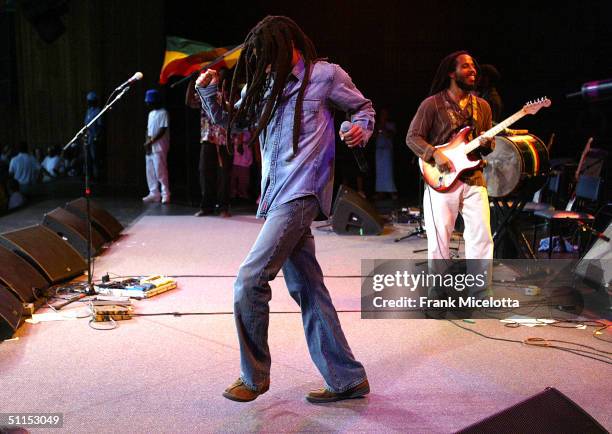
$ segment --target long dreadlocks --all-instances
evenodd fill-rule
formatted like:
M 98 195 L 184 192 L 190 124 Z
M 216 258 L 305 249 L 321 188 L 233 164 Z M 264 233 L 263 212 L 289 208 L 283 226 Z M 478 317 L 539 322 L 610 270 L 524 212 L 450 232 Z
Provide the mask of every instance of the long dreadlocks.
M 467 51 L 463 50 L 461 51 L 457 51 L 450 54 L 443 58 L 439 65 L 431 86 L 429 96 L 433 95 L 449 87 L 450 83 L 450 79 L 449 74 L 456 70 L 457 64 L 457 59 L 459 56 L 464 54 L 472 56 Z M 474 59 L 474 63 L 477 69 L 479 68 Z
M 301 123 L 304 94 L 309 81 L 311 68 L 316 61 L 316 51 L 314 45 L 293 20 L 283 16 L 267 16 L 256 25 L 247 35 L 235 70 L 230 92 L 229 119 L 227 131 L 228 135 L 233 124 L 240 119 L 247 119 L 251 122 L 257 121 L 257 127 L 249 143 L 249 146 L 267 126 L 273 114 L 283 98 L 283 91 L 292 68 L 293 48 L 299 50 L 303 57 L 305 69 L 304 77 L 298 92 L 295 108 L 293 131 L 293 155 L 297 152 Z M 246 92 L 238 109 L 234 109 L 233 104 L 238 98 L 241 83 L 246 83 Z M 270 86 L 272 88 L 269 95 L 265 95 Z

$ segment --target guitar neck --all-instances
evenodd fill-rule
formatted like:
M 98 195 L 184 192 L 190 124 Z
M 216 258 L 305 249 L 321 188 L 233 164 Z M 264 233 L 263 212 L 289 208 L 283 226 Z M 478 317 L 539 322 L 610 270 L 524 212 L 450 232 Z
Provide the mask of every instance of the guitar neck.
M 483 137 L 488 138 L 492 138 L 514 123 L 526 115 L 525 111 L 521 109 L 514 114 L 487 131 L 483 135 L 476 138 L 469 142 L 466 146 L 465 154 L 471 152 L 480 146 L 480 138 Z

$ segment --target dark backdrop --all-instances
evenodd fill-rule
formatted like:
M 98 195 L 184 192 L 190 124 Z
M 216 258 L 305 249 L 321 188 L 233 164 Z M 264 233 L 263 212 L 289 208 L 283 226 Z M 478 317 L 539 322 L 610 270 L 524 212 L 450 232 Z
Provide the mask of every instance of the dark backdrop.
M 0 114 L 7 113 L 0 122 L 0 142 L 27 139 L 33 145 L 62 144 L 78 129 L 83 113 L 84 94 L 91 88 L 104 95 L 135 71 L 141 70 L 146 77 L 107 118 L 107 180 L 111 185 L 144 189 L 144 167 L 141 149 L 146 113 L 142 101 L 145 89 L 155 86 L 163 56 L 165 35 L 176 35 L 220 45 L 240 43 L 249 29 L 265 14 L 285 14 L 296 20 L 315 43 L 320 55 L 340 64 L 350 73 L 358 87 L 379 106 L 389 106 L 399 129 L 396 159 L 397 182 L 401 192 L 408 197 L 415 191 L 414 166 L 411 155 L 402 144 L 407 127 L 419 103 L 426 95 L 439 60 L 451 51 L 467 49 L 482 63 L 494 63 L 502 74 L 500 88 L 507 116 L 519 109 L 526 101 L 545 95 L 552 99 L 554 106 L 522 121 L 516 126 L 528 129 L 546 142 L 553 131 L 557 135 L 552 156 L 578 157 L 587 137 L 593 134 L 599 147 L 607 147 L 610 141 L 610 102 L 587 104 L 579 100 L 566 100 L 563 95 L 580 89 L 583 82 L 612 77 L 612 37 L 609 22 L 612 16 L 609 2 L 574 3 L 556 2 L 513 2 L 512 6 L 487 5 L 482 2 L 432 1 L 420 3 L 388 0 L 372 1 L 320 1 L 299 2 L 254 0 L 249 2 L 72 0 L 62 18 L 67 31 L 53 43 L 43 43 L 18 8 L 14 15 L 17 100 L 14 104 L 0 103 Z M 183 108 L 185 86 L 164 90 L 172 119 L 171 182 L 176 193 L 186 198 L 188 190 L 194 191 L 197 145 L 197 113 Z

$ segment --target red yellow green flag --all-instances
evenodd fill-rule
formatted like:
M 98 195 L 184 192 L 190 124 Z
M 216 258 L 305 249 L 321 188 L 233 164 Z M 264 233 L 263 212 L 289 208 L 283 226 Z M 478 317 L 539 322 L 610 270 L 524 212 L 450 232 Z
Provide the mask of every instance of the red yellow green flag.
M 187 76 L 197 71 L 210 62 L 228 53 L 221 61 L 210 66 L 215 69 L 219 69 L 224 67 L 231 68 L 236 64 L 241 50 L 231 50 L 226 47 L 215 47 L 209 44 L 169 35 L 166 39 L 166 48 L 164 60 L 160 75 L 159 84 L 166 84 L 170 76 Z

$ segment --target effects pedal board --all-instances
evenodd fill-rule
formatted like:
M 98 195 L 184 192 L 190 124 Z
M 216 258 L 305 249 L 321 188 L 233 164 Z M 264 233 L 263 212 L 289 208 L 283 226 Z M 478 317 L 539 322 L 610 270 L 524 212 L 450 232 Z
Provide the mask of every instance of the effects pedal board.
M 177 284 L 174 279 L 159 275 L 154 275 L 146 277 L 135 278 L 103 283 L 95 286 L 95 290 L 100 294 L 127 297 L 139 299 L 149 298 L 153 296 L 176 288 Z
M 98 322 L 102 322 L 114 320 L 116 321 L 121 320 L 128 320 L 132 318 L 132 314 L 133 308 L 129 299 L 125 301 L 114 301 L 96 300 L 92 301 L 92 312 L 94 321 Z

